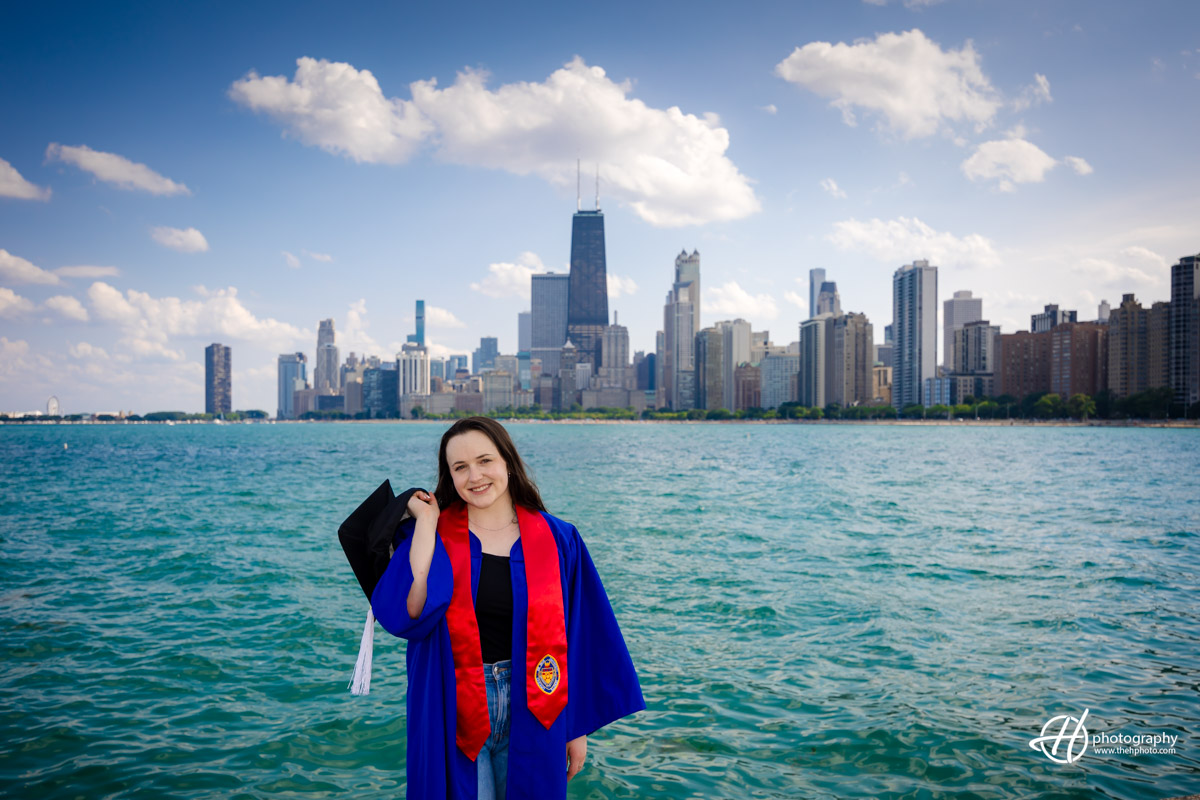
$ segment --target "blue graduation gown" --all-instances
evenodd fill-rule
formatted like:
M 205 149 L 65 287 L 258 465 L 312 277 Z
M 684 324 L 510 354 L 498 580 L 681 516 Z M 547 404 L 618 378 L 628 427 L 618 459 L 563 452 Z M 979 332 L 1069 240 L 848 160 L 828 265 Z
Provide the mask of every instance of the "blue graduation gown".
M 513 597 L 512 673 L 507 797 L 512 800 L 566 798 L 566 743 L 646 707 L 637 676 L 610 604 L 592 560 L 575 526 L 541 511 L 557 541 L 566 617 L 568 681 L 568 704 L 548 730 L 528 710 L 524 669 L 528 599 L 521 539 L 514 544 L 509 555 Z M 445 615 L 451 600 L 453 581 L 451 563 L 439 535 L 435 537 L 426 602 L 420 617 L 414 620 L 407 614 L 407 597 L 413 581 L 409 555 L 415 521 L 410 519 L 397 532 L 394 554 L 371 599 L 374 616 L 389 633 L 407 639 L 407 797 L 412 798 L 452 798 L 456 800 L 477 800 L 477 765 L 456 746 L 456 685 L 450 637 Z M 471 533 L 472 597 L 477 592 L 482 555 L 480 539 Z

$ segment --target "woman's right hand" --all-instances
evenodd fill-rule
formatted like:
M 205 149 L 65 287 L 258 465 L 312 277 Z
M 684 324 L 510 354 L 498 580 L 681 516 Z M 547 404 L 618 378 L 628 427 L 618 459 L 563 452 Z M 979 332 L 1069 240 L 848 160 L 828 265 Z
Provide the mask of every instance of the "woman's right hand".
M 426 516 L 431 516 L 436 521 L 440 514 L 440 510 L 436 498 L 433 494 L 423 490 L 419 490 L 411 495 L 407 505 L 408 511 L 414 518 L 419 520 Z

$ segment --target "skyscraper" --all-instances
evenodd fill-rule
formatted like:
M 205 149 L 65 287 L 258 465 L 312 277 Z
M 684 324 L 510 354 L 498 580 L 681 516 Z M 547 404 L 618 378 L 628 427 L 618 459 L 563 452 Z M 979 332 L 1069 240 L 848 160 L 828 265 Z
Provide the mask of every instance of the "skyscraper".
M 818 300 L 822 284 L 824 284 L 826 275 L 826 271 L 820 267 L 816 269 L 810 269 L 810 278 L 809 309 L 808 307 L 809 319 L 817 315 Z
M 1200 254 L 1182 257 L 1171 269 L 1171 290 L 1169 376 L 1175 402 L 1187 406 L 1200 402 Z
M 741 318 L 731 321 L 725 321 L 717 323 L 723 334 L 722 371 L 722 406 L 732 411 L 736 406 L 736 394 L 735 373 L 738 366 L 744 363 L 749 363 L 750 355 L 751 326 L 749 322 Z
M 282 354 L 278 357 L 277 398 L 277 419 L 294 419 L 294 392 L 305 389 L 307 385 L 307 359 L 305 354 L 300 353 Z
M 830 367 L 833 357 L 833 325 L 835 318 L 830 314 L 822 314 L 800 323 L 800 351 L 798 381 L 798 400 L 801 405 L 822 408 L 832 401 L 829 383 Z
M 338 350 L 335 343 L 334 319 L 326 319 L 319 322 L 316 358 L 314 370 L 314 388 L 320 392 L 331 391 L 336 394 L 340 389 L 340 375 Z
M 604 226 L 604 214 L 597 208 L 593 210 L 579 210 L 573 215 L 567 322 L 567 336 L 575 346 L 581 362 L 591 362 L 595 368 L 601 366 L 601 343 L 603 328 L 609 324 Z
M 425 395 L 430 393 L 430 368 L 428 350 L 423 346 L 409 342 L 403 344 L 398 360 L 400 373 L 399 380 L 399 393 L 402 397 L 409 395 Z
M 928 260 L 914 260 L 912 264 L 900 267 L 893 275 L 893 333 L 894 337 L 892 401 L 894 407 L 901 409 L 908 405 L 922 403 L 924 379 L 936 377 L 937 349 L 937 266 L 929 266 Z
M 689 257 L 685 249 L 676 257 L 674 279 L 671 290 L 667 294 L 664 306 L 664 349 L 661 369 L 665 403 L 672 409 L 685 410 L 693 407 L 699 390 L 696 383 L 694 354 L 695 338 L 700 329 L 699 293 L 700 289 L 700 255 L 695 249 Z
M 424 300 L 415 300 L 415 334 L 409 334 L 406 339 L 406 343 L 412 343 L 421 346 L 425 346 L 425 313 Z
M 962 372 L 954 360 L 955 346 L 955 331 L 960 330 L 965 324 L 982 320 L 982 299 L 973 297 L 972 291 L 968 290 L 954 291 L 953 298 L 943 301 L 943 364 L 948 372 Z
M 826 281 L 821 284 L 817 298 L 816 315 L 824 313 L 832 314 L 836 316 L 841 314 L 840 299 L 837 289 L 836 282 Z
M 231 394 L 231 349 L 216 342 L 205 348 L 205 413 L 220 415 L 232 413 Z
M 723 366 L 724 358 L 724 332 L 718 325 L 701 330 L 695 337 L 695 407 L 711 410 L 730 407 L 725 405 Z
M 531 329 L 530 358 L 541 360 L 543 375 L 557 375 L 559 369 L 561 350 L 567 338 L 567 322 L 570 275 L 549 273 L 531 275 Z
M 689 256 L 684 249 L 675 259 L 675 285 L 680 286 L 691 283 L 691 289 L 690 293 L 695 309 L 693 316 L 693 336 L 701 330 L 701 315 L 700 311 L 701 291 L 700 254 L 695 248 Z
M 873 381 L 874 350 L 873 327 L 865 314 L 852 312 L 834 318 L 833 329 L 832 362 L 829 366 L 830 384 L 827 394 L 829 402 L 835 402 L 844 407 L 870 403 L 874 396 Z
M 496 356 L 499 354 L 497 337 L 481 337 L 480 342 L 480 346 L 473 352 L 471 370 L 472 374 L 480 374 L 483 370 L 493 368 Z

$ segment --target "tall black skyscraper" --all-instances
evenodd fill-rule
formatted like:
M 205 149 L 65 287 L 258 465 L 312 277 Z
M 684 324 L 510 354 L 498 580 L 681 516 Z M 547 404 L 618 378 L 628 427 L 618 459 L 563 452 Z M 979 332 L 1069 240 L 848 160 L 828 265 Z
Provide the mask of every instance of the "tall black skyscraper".
M 579 210 L 573 218 L 568 301 L 567 332 L 568 338 L 577 349 L 580 362 L 590 362 L 598 369 L 601 365 L 601 355 L 603 328 L 609 324 L 604 227 L 604 216 L 598 208 L 594 210 Z

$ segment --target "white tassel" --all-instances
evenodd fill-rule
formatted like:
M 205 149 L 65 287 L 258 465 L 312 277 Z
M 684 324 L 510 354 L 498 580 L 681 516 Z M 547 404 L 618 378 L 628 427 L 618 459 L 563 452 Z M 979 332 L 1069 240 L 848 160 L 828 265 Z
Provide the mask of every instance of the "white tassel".
M 373 612 L 369 607 L 367 615 L 354 674 L 350 686 L 351 694 L 356 695 L 368 695 L 370 688 L 373 647 L 374 619 Z

